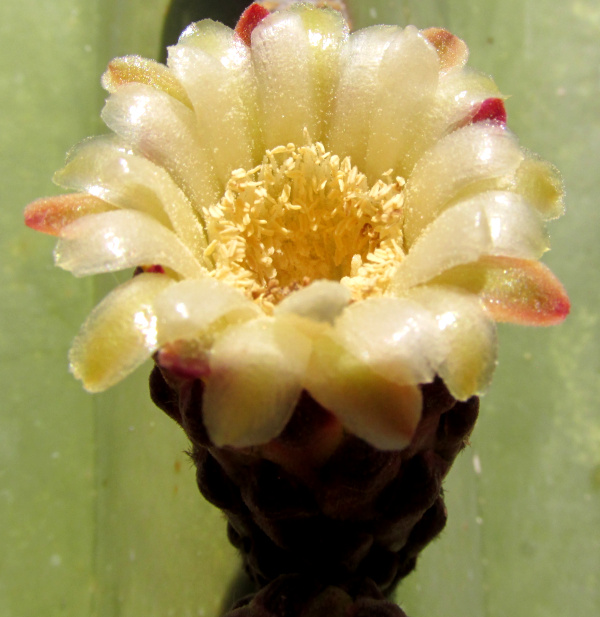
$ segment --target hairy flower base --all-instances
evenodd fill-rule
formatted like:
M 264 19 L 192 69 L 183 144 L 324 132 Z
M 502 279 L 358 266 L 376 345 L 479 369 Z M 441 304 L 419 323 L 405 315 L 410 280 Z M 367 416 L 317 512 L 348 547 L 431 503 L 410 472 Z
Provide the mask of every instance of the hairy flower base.
M 153 401 L 183 427 L 192 444 L 191 455 L 196 464 L 198 484 L 203 495 L 227 515 L 230 541 L 241 551 L 248 573 L 261 586 L 285 573 L 300 573 L 314 577 L 328 584 L 343 584 L 354 578 L 371 579 L 385 593 L 414 568 L 420 551 L 445 527 L 446 514 L 442 496 L 442 481 L 459 451 L 464 447 L 477 417 L 478 398 L 457 403 L 440 380 L 422 387 L 424 403 L 423 413 L 410 445 L 402 451 L 382 452 L 343 430 L 335 418 L 306 393 L 302 396 L 288 425 L 279 437 L 265 445 L 247 449 L 217 448 L 211 443 L 202 419 L 202 381 L 184 380 L 156 366 L 150 379 Z

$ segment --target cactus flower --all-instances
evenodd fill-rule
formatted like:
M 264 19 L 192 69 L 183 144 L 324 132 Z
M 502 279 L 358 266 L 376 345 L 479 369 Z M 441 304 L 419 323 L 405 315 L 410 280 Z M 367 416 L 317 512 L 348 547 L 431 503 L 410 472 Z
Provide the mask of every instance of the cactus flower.
M 102 391 L 121 380 L 150 357 L 174 373 L 204 381 L 204 421 L 213 444 L 241 447 L 267 443 L 284 430 L 303 391 L 332 413 L 345 428 L 381 450 L 401 449 L 410 442 L 422 413 L 421 386 L 440 376 L 455 399 L 463 401 L 486 390 L 496 363 L 496 321 L 539 325 L 559 323 L 570 310 L 566 292 L 551 271 L 538 260 L 549 247 L 545 223 L 563 212 L 562 185 L 555 167 L 523 149 L 507 125 L 503 97 L 491 79 L 467 68 L 467 45 L 445 30 L 375 26 L 352 32 L 340 12 L 301 3 L 273 13 L 254 3 L 244 14 L 235 30 L 208 19 L 191 25 L 169 51 L 166 66 L 134 55 L 112 60 L 101 82 L 110 94 L 101 116 L 112 134 L 87 139 L 70 151 L 66 166 L 55 175 L 56 183 L 74 192 L 35 201 L 24 212 L 27 226 L 58 236 L 55 264 L 79 277 L 137 267 L 135 276 L 109 293 L 92 312 L 76 337 L 70 353 L 71 370 L 90 392 Z

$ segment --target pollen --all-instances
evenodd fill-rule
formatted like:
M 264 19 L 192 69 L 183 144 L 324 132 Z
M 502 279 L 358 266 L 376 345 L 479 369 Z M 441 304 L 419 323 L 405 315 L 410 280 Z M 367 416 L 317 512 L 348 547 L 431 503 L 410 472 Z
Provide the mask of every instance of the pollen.
M 342 158 L 327 151 L 322 142 L 313 143 L 305 132 L 305 143 L 299 146 L 292 143 L 266 151 L 261 164 L 249 170 L 237 169 L 232 172 L 220 202 L 203 210 L 209 243 L 204 254 L 214 261 L 213 276 L 240 289 L 268 312 L 289 293 L 317 279 L 339 280 L 350 289 L 354 300 L 385 294 L 395 268 L 402 258 L 403 192 L 404 180 L 387 172 L 371 185 L 348 157 Z

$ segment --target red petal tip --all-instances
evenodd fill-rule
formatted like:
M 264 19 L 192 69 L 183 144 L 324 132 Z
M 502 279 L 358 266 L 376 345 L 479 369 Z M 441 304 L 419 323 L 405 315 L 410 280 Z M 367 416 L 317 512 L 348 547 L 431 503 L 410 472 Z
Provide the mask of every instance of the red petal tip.
M 506 124 L 507 115 L 502 98 L 488 98 L 483 101 L 475 112 L 472 118 L 472 122 L 475 123 L 483 121 L 491 121 Z
M 169 371 L 174 375 L 183 379 L 199 379 L 208 377 L 210 374 L 210 369 L 208 360 L 205 354 L 189 354 L 185 341 L 176 341 L 162 347 L 158 352 L 156 356 L 156 361 L 159 366 Z
M 264 7 L 257 3 L 253 3 L 243 12 L 235 28 L 235 32 L 243 41 L 247 46 L 251 46 L 251 35 L 256 26 L 271 13 Z

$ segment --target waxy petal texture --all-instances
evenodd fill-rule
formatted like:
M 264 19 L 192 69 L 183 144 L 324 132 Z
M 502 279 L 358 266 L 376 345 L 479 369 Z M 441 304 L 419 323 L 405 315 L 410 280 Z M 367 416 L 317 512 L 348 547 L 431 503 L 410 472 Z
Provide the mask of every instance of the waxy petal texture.
M 156 295 L 172 284 L 172 280 L 161 274 L 141 274 L 112 291 L 91 313 L 75 339 L 69 355 L 71 370 L 76 377 L 82 380 L 85 388 L 92 392 L 99 392 L 117 383 L 148 359 L 158 346 L 156 318 L 152 308 L 152 303 Z
M 51 235 L 58 236 L 67 225 L 83 217 L 111 210 L 112 206 L 99 198 L 86 193 L 75 193 L 39 199 L 31 203 L 26 209 L 24 215 L 26 225 L 34 230 Z
M 173 177 L 183 191 L 193 202 L 198 204 L 197 211 L 201 211 L 199 205 L 206 205 L 218 199 L 218 184 L 215 176 L 212 158 L 205 145 L 198 139 L 193 112 L 183 104 L 164 93 L 144 84 L 127 84 L 118 89 L 108 100 L 102 112 L 102 117 L 105 122 L 114 132 L 149 159 L 165 168 Z
M 99 214 L 90 215 L 71 224 L 62 230 L 61 237 L 55 249 L 55 261 L 58 266 L 78 276 L 111 272 L 146 264 L 159 264 L 172 269 L 185 277 L 196 278 L 205 273 L 192 254 L 176 235 L 149 216 L 140 212 L 125 210 L 117 210 Z
M 230 29 L 216 22 L 204 20 L 182 38 L 180 44 L 169 49 L 168 65 L 184 86 L 191 99 L 196 118 L 197 132 L 202 143 L 207 145 L 214 158 L 215 169 L 221 183 L 225 183 L 230 176 L 232 168 L 252 166 L 258 139 L 256 117 L 258 113 L 257 88 L 252 66 L 250 50 Z
M 416 28 L 408 27 L 396 32 L 385 52 L 380 65 L 378 75 L 378 82 L 375 94 L 377 105 L 371 122 L 365 164 L 365 171 L 370 178 L 377 178 L 392 167 L 397 175 L 406 176 L 412 168 L 416 159 L 421 155 L 423 141 L 419 138 L 422 134 L 432 108 L 440 70 L 438 55 Z
M 454 205 L 438 217 L 414 245 L 405 260 L 400 263 L 394 277 L 395 290 L 400 290 L 427 282 L 444 271 L 459 265 L 476 261 L 483 256 L 489 255 L 513 257 L 527 259 L 537 259 L 548 247 L 548 239 L 539 214 L 530 208 L 517 194 L 497 191 L 483 193 Z
M 208 277 L 200 279 L 182 281 L 174 284 L 156 298 L 154 306 L 159 326 L 159 340 L 161 344 L 183 339 L 198 339 L 205 343 L 212 342 L 210 330 L 218 321 L 223 329 L 228 322 L 253 318 L 261 314 L 259 308 L 239 291 Z
M 455 131 L 440 141 L 419 160 L 406 184 L 406 208 L 404 234 L 406 246 L 410 249 L 425 227 L 435 219 L 446 208 L 459 197 L 479 192 L 485 182 L 514 174 L 524 157 L 514 136 L 501 126 L 487 123 L 478 123 Z
M 497 322 L 509 322 L 526 325 L 555 325 L 564 320 L 571 308 L 567 293 L 560 282 L 547 266 L 536 261 L 503 257 L 486 257 L 476 262 L 463 265 L 449 270 L 433 281 L 462 288 L 478 296 L 482 301 L 485 309 Z
M 337 416 L 350 431 L 381 450 L 400 450 L 409 444 L 421 416 L 422 396 L 419 387 L 414 385 L 403 385 L 385 378 L 334 340 L 325 336 L 314 342 L 315 348 L 309 369 L 305 378 L 305 384 L 312 397 Z M 406 384 L 410 379 L 409 371 L 402 380 Z M 394 374 L 400 375 L 397 366 Z
M 250 446 L 268 442 L 281 432 L 290 418 L 303 387 L 302 383 L 311 351 L 311 341 L 294 329 L 284 327 L 275 320 L 262 317 L 228 329 L 213 347 L 210 356 L 210 373 L 206 379 L 203 406 L 204 421 L 212 441 L 217 446 L 228 445 L 238 447 Z
M 339 282 L 320 280 L 286 297 L 275 309 L 275 315 L 294 314 L 316 322 L 323 322 L 332 323 L 350 303 L 351 297 L 350 291 Z
M 54 180 L 64 187 L 79 190 L 84 190 L 119 208 L 137 210 L 147 213 L 161 223 L 174 231 L 190 250 L 200 255 L 206 246 L 205 234 L 194 213 L 191 203 L 165 170 L 147 159 L 130 151 L 119 141 L 113 138 L 100 137 L 82 142 L 71 152 L 66 166 L 55 174 Z
M 166 93 L 191 108 L 191 103 L 185 90 L 172 73 L 166 66 L 155 61 L 138 56 L 128 56 L 114 59 L 109 63 L 107 70 L 102 77 L 102 85 L 109 92 L 115 92 L 120 87 L 129 83 L 139 83 L 148 85 Z
M 440 338 L 451 352 L 445 356 L 437 371 L 454 397 L 462 401 L 475 394 L 482 394 L 489 384 L 496 365 L 496 329 L 485 313 L 478 299 L 472 295 L 464 292 L 452 291 L 442 287 L 429 286 L 414 289 L 409 296 L 433 313 Z

